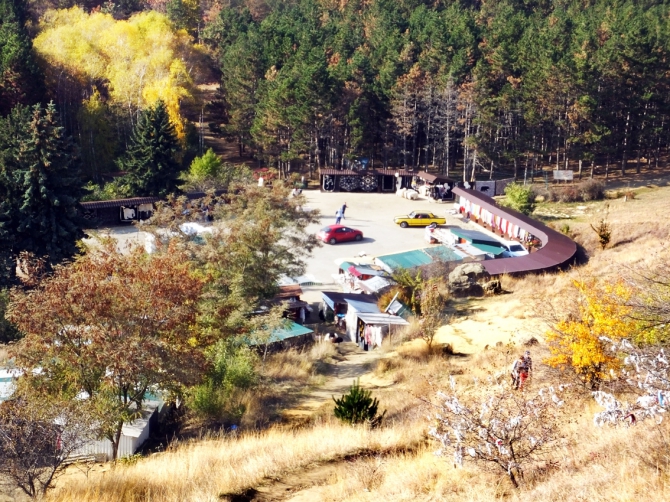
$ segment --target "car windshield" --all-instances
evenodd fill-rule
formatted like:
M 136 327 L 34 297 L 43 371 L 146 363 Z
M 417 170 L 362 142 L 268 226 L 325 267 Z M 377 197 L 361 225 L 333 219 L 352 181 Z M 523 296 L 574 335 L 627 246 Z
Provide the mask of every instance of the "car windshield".
M 414 218 L 416 214 L 415 212 L 410 212 L 412 213 L 409 213 L 408 217 L 410 218 Z
M 321 232 L 328 233 L 330 233 L 332 229 L 330 228 L 332 227 L 325 227 L 321 229 Z
M 524 248 L 522 246 L 518 245 L 512 245 L 509 247 L 510 251 L 516 252 L 523 251 L 524 251 Z

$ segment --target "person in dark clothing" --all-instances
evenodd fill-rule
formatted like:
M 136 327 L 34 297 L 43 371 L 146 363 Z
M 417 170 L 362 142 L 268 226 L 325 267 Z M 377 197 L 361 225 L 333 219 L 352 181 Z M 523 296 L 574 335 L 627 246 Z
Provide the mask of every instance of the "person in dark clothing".
M 342 218 L 343 219 L 345 219 L 345 211 L 348 207 L 345 201 L 340 210 Z

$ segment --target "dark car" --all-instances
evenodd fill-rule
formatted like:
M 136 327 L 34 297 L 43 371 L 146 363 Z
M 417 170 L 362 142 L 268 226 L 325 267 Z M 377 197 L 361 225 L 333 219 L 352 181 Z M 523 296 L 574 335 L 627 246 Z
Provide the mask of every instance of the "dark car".
M 317 235 L 321 241 L 331 244 L 335 244 L 339 242 L 352 241 L 361 241 L 363 238 L 363 233 L 359 230 L 353 229 L 343 225 L 331 225 L 321 229 Z

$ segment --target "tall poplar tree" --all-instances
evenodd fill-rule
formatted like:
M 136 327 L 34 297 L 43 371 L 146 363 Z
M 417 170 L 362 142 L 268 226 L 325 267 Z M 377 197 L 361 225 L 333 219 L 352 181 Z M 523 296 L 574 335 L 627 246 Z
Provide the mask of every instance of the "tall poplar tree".
M 157 196 L 161 197 L 177 191 L 181 167 L 176 157 L 180 149 L 174 126 L 170 121 L 166 106 L 162 101 L 158 101 L 156 105 L 142 113 L 133 131 L 131 143 L 126 155 L 119 163 L 120 168 L 128 172 L 127 179 L 131 192 L 137 196 Z

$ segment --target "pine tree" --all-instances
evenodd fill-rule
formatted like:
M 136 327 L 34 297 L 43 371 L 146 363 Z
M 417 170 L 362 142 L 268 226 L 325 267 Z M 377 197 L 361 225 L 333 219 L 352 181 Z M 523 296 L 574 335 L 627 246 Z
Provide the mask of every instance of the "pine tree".
M 142 113 L 134 129 L 129 149 L 125 158 L 120 161 L 120 168 L 128 172 L 127 177 L 131 192 L 138 196 L 157 196 L 162 197 L 177 191 L 177 186 L 179 182 L 180 166 L 176 159 L 176 155 L 180 149 L 174 126 L 170 122 L 166 106 L 161 100 L 155 106 Z
M 42 98 L 42 76 L 33 58 L 31 41 L 25 28 L 25 8 L 23 0 L 0 0 L 0 116 L 6 116 L 16 104 L 31 104 Z
M 45 258 L 48 265 L 53 265 L 71 257 L 77 253 L 77 243 L 84 235 L 82 228 L 83 220 L 77 213 L 77 205 L 84 192 L 79 174 L 79 164 L 74 144 L 59 122 L 55 105 L 51 103 L 45 108 L 36 104 L 32 109 L 20 108 L 13 111 L 7 121 L 10 129 L 17 132 L 6 151 L 3 161 L 4 178 L 9 182 L 8 193 L 10 198 L 4 209 L 10 213 L 9 223 L 5 228 L 13 242 L 13 252 L 17 255 L 23 250 Z
M 374 426 L 379 425 L 384 416 L 386 411 L 381 415 L 377 415 L 379 403 L 377 399 L 371 397 L 371 391 L 362 390 L 358 378 L 354 382 L 348 393 L 343 395 L 338 399 L 333 398 L 335 405 L 334 413 L 337 418 L 345 422 L 353 424 L 364 423 L 368 423 Z

